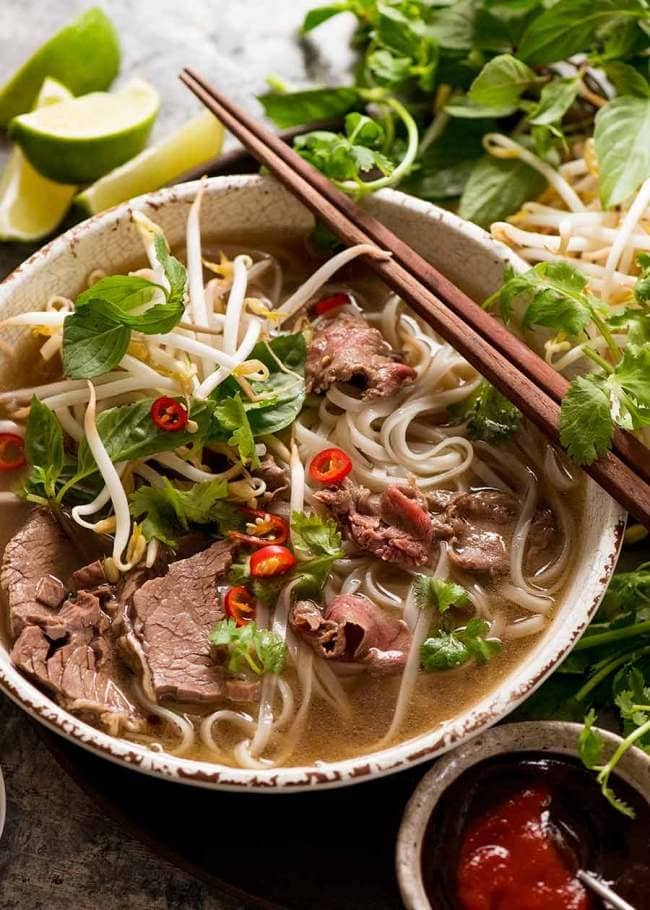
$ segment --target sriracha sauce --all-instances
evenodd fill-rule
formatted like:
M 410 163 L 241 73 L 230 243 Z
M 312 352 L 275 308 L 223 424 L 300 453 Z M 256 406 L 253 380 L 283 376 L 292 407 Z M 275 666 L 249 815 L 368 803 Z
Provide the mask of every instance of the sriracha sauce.
M 541 784 L 521 789 L 475 819 L 465 830 L 459 853 L 457 873 L 458 905 L 461 910 L 589 910 L 590 902 L 587 893 L 566 862 L 549 831 L 548 820 L 552 795 L 550 789 Z

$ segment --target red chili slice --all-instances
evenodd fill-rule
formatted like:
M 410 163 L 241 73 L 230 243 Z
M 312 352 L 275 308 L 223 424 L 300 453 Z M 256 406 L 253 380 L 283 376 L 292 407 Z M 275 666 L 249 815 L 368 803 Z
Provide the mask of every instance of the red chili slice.
M 0 433 L 0 470 L 6 471 L 16 469 L 24 466 L 26 462 L 24 450 L 24 441 L 22 437 L 16 434 L 10 433 Z
M 331 296 L 325 297 L 316 302 L 312 307 L 312 314 L 315 316 L 321 316 L 333 310 L 349 304 L 353 301 L 351 297 L 347 292 L 340 292 Z
M 254 552 L 250 559 L 250 575 L 257 578 L 266 578 L 284 574 L 291 570 L 296 562 L 295 556 L 286 546 L 268 545 Z
M 261 510 L 242 508 L 241 511 L 253 519 L 248 523 L 255 529 L 248 533 L 236 531 L 229 531 L 228 536 L 239 541 L 256 547 L 271 544 L 283 544 L 287 541 L 289 534 L 289 526 L 287 521 L 278 515 Z
M 155 400 L 152 405 L 150 413 L 154 423 L 161 430 L 173 432 L 182 430 L 186 427 L 188 420 L 188 412 L 184 405 L 173 398 L 166 396 L 162 396 Z
M 316 482 L 326 484 L 336 484 L 343 480 L 352 470 L 352 462 L 349 456 L 340 448 L 333 447 L 323 450 L 312 459 L 309 468 L 310 477 Z
M 233 619 L 238 627 L 242 626 L 255 619 L 256 611 L 256 603 L 255 599 L 245 586 L 236 586 L 228 589 L 224 598 L 224 608 L 226 613 L 229 618 Z

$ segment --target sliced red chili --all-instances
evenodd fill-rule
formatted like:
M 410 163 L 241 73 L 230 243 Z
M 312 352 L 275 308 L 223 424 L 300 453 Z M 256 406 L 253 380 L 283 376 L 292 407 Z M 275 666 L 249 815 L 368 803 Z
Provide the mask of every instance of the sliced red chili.
M 284 574 L 291 570 L 296 562 L 295 556 L 286 546 L 268 545 L 254 552 L 250 558 L 250 575 L 259 578 L 266 578 Z
M 352 471 L 352 462 L 349 456 L 340 448 L 333 447 L 323 450 L 312 459 L 309 468 L 310 475 L 315 482 L 326 484 L 335 484 L 343 480 Z
M 351 297 L 347 292 L 340 292 L 321 299 L 312 305 L 312 314 L 315 316 L 321 316 L 333 310 L 349 304 L 353 301 Z
M 10 433 L 0 433 L 0 469 L 5 471 L 17 469 L 25 465 L 24 441 L 22 437 L 16 434 Z
M 154 423 L 160 429 L 166 431 L 180 431 L 186 427 L 188 420 L 188 412 L 184 405 L 173 398 L 166 396 L 162 396 L 155 400 L 152 405 L 150 413 Z
M 256 547 L 271 544 L 283 544 L 287 541 L 289 534 L 289 524 L 285 519 L 278 515 L 261 510 L 242 508 L 242 512 L 251 518 L 247 525 L 248 533 L 236 531 L 230 531 L 228 536 L 239 541 Z
M 224 598 L 224 607 L 226 614 L 229 618 L 233 619 L 238 627 L 242 626 L 255 619 L 256 611 L 256 603 L 255 599 L 245 586 L 236 586 L 228 589 Z

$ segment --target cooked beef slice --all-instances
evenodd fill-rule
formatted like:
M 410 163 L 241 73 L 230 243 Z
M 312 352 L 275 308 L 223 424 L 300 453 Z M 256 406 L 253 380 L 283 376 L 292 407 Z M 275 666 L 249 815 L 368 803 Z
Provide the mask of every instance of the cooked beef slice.
M 144 688 L 147 695 L 155 701 L 164 698 L 194 702 L 211 702 L 224 694 L 223 671 L 215 665 L 210 655 L 209 633 L 224 614 L 217 588 L 217 580 L 226 573 L 232 562 L 232 544 L 221 540 L 194 556 L 171 563 L 166 574 L 146 581 L 132 596 L 132 609 L 133 634 L 139 647 L 136 654 L 142 662 Z
M 111 620 L 101 609 L 100 601 L 92 594 L 80 591 L 75 600 L 69 600 L 45 622 L 25 626 L 16 640 L 11 653 L 12 662 L 36 683 L 54 697 L 64 708 L 83 717 L 90 716 L 115 736 L 121 729 L 136 730 L 142 723 L 134 707 L 113 679 L 113 649 L 110 633 Z
M 66 535 L 55 517 L 47 510 L 34 510 L 24 525 L 11 539 L 5 549 L 0 570 L 0 586 L 6 595 L 9 609 L 9 624 L 11 635 L 15 639 L 26 626 L 40 620 L 45 621 L 52 615 L 53 608 L 58 605 L 43 601 L 45 586 L 51 591 L 58 580 L 63 588 L 72 571 L 78 564 L 78 558 Z M 50 581 L 42 582 L 50 576 Z
M 35 590 L 35 600 L 51 609 L 55 609 L 60 606 L 65 598 L 66 592 L 65 587 L 59 578 L 52 575 L 44 575 L 38 580 Z
M 323 611 L 313 601 L 299 601 L 293 606 L 290 617 L 290 623 L 295 632 L 311 644 L 320 655 L 327 659 L 333 659 L 360 664 L 372 671 L 383 673 L 398 672 L 405 664 L 411 640 L 411 636 L 404 621 L 390 615 L 364 595 L 341 595 L 335 597 Z
M 253 472 L 253 476 L 260 478 L 266 483 L 266 490 L 261 498 L 263 503 L 267 504 L 289 488 L 289 473 L 287 469 L 278 464 L 273 455 L 267 454 L 262 460 L 259 467 Z
M 98 559 L 72 573 L 72 587 L 76 590 L 92 590 L 107 583 L 103 561 Z
M 249 679 L 230 678 L 225 681 L 225 697 L 234 702 L 240 702 L 249 703 L 258 702 L 260 698 L 261 688 L 261 681 Z
M 367 400 L 394 395 L 406 383 L 411 383 L 417 374 L 411 367 L 403 363 L 398 355 L 392 350 L 378 330 L 370 326 L 362 316 L 348 313 L 341 313 L 333 317 L 326 318 L 318 325 L 308 349 L 305 371 L 307 390 L 311 392 L 323 392 L 337 381 L 352 382 L 360 385 L 363 390 L 363 398 Z
M 521 500 L 512 493 L 493 490 L 482 490 L 477 492 L 456 494 L 445 510 L 445 519 L 453 529 L 449 550 L 450 561 L 461 570 L 471 573 L 485 573 L 494 576 L 509 572 L 512 537 L 521 509 Z M 526 556 L 526 569 L 531 571 L 552 558 L 559 539 L 558 531 L 552 511 L 546 507 L 540 507 L 535 512 L 530 526 Z
M 371 493 L 365 488 L 346 480 L 338 489 L 318 491 L 314 497 L 328 508 L 347 537 L 363 549 L 388 562 L 414 566 L 423 565 L 430 560 L 434 528 L 431 517 L 423 504 L 409 488 L 388 487 L 380 496 Z

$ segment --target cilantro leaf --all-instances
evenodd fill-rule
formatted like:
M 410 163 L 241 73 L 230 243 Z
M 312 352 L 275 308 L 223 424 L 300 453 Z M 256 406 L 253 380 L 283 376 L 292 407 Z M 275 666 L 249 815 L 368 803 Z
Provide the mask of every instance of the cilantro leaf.
M 358 113 L 349 113 L 345 119 L 345 135 L 319 130 L 295 138 L 294 147 L 299 154 L 327 176 L 336 181 L 354 180 L 361 182 L 361 177 L 376 169 L 386 176 L 392 172 L 394 165 L 380 150 L 384 141 L 384 129 L 380 123 Z
M 415 577 L 414 586 L 414 595 L 416 606 L 420 609 L 435 609 L 442 613 L 446 612 L 453 606 L 462 608 L 469 605 L 470 601 L 467 591 L 461 586 L 453 582 L 447 581 L 418 573 Z
M 342 539 L 336 523 L 331 519 L 324 519 L 316 514 L 308 515 L 294 511 L 291 517 L 291 523 L 292 539 L 296 547 L 304 551 L 309 551 L 316 555 L 333 556 L 337 558 L 341 555 Z
M 254 621 L 238 627 L 233 619 L 224 619 L 216 625 L 209 636 L 209 641 L 217 651 L 217 656 L 223 659 L 226 670 L 233 675 L 250 669 L 259 676 L 267 672 L 280 674 L 285 666 L 287 650 L 285 642 L 273 631 L 259 628 Z
M 479 385 L 476 391 L 466 399 L 448 408 L 449 415 L 457 422 L 467 422 L 467 428 L 470 438 L 484 440 L 490 442 L 498 442 L 509 438 L 519 427 L 521 415 L 515 405 L 503 396 L 484 379 Z
M 155 538 L 172 547 L 176 546 L 178 536 L 189 531 L 191 523 L 201 525 L 216 523 L 220 529 L 222 524 L 227 523 L 229 530 L 238 525 L 237 509 L 222 501 L 228 496 L 228 483 L 221 478 L 194 484 L 188 489 L 182 489 L 173 485 L 167 478 L 163 478 L 161 487 L 142 485 L 129 497 L 130 510 L 133 517 L 142 520 L 142 531 L 147 540 Z
M 584 721 L 584 725 L 579 735 L 578 748 L 580 756 L 584 764 L 587 768 L 592 769 L 599 765 L 602 760 L 604 749 L 604 741 L 602 735 L 594 727 L 596 720 L 596 713 L 592 708 L 585 717 Z
M 561 405 L 560 420 L 560 440 L 570 456 L 579 464 L 589 464 L 607 452 L 612 442 L 614 426 L 610 411 L 609 397 L 603 387 L 602 377 L 589 375 L 578 377 L 572 381 Z
M 425 640 L 421 648 L 421 664 L 426 671 L 441 670 L 460 666 L 475 658 L 480 663 L 485 663 L 501 651 L 502 645 L 497 639 L 488 639 L 490 625 L 484 620 L 476 618 L 469 621 L 467 625 L 450 632 L 439 630 L 432 636 Z
M 534 325 L 545 326 L 572 336 L 580 334 L 591 321 L 597 304 L 585 291 L 588 279 L 576 268 L 567 262 L 540 262 L 523 274 L 515 274 L 511 268 L 506 270 L 504 285 L 485 302 L 486 308 L 498 303 L 504 321 L 509 321 L 516 306 L 520 303 L 525 305 L 522 320 L 525 329 Z

